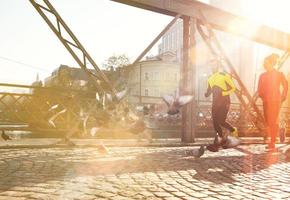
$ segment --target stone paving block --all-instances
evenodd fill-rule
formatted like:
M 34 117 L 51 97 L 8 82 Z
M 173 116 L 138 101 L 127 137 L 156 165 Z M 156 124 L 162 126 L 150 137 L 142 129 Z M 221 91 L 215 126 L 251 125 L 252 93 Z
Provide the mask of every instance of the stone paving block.
M 218 198 L 212 197 L 205 197 L 207 198 L 202 198 L 202 200 L 220 200 Z
M 109 199 L 116 200 L 128 200 L 128 197 L 118 196 L 114 196 L 113 198 L 109 198 Z
M 162 198 L 169 197 L 173 197 L 173 195 L 169 193 L 165 192 L 154 192 L 154 196 L 155 195 L 158 197 Z
M 175 188 L 170 186 L 171 187 L 162 187 L 165 191 L 170 192 L 175 192 L 179 191 L 179 190 Z
M 196 198 L 202 198 L 209 197 L 207 196 L 209 195 L 205 194 L 199 192 L 195 192 L 189 195 Z
M 102 197 L 109 198 L 117 196 L 117 194 L 106 192 L 99 192 L 94 195 L 96 195 Z
M 164 200 L 180 200 L 180 198 L 178 197 L 168 197 L 164 198 Z
M 184 197 L 181 199 L 188 200 L 200 200 L 200 198 L 190 197 Z
M 182 192 L 173 192 L 171 193 L 175 196 L 180 197 L 188 196 L 188 195 Z
M 151 197 L 155 196 L 153 193 L 145 191 L 141 191 L 143 192 L 139 192 L 139 194 L 145 197 Z

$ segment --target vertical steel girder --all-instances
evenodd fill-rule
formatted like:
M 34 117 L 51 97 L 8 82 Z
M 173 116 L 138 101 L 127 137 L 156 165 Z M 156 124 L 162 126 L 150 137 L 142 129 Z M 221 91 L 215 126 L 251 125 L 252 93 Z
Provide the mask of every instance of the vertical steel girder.
M 194 49 L 195 51 L 195 20 L 187 16 L 183 16 L 183 59 L 180 71 L 180 95 L 194 95 L 194 100 L 182 108 L 182 123 L 181 138 L 182 142 L 190 143 L 195 141 L 196 114 L 195 109 L 196 105 L 195 100 L 195 89 L 194 91 L 195 77 L 195 54 Z
M 74 34 L 61 17 L 56 10 L 48 0 L 39 0 L 38 2 L 42 2 L 42 5 L 40 4 L 35 0 L 29 0 L 33 6 L 45 21 L 51 29 L 56 35 L 78 64 L 87 74 L 90 79 L 92 80 L 98 91 L 103 91 L 107 90 L 106 92 L 110 93 L 114 98 L 116 93 L 116 92 L 106 76 L 99 68 L 95 62 Z M 91 73 L 87 67 L 90 63 L 96 71 L 97 74 Z M 48 14 L 55 16 L 56 24 L 53 23 L 48 16 Z M 100 84 L 100 80 L 102 82 L 107 89 L 102 88 Z M 69 38 L 65 38 L 64 35 L 70 36 Z M 82 52 L 80 56 L 78 52 Z

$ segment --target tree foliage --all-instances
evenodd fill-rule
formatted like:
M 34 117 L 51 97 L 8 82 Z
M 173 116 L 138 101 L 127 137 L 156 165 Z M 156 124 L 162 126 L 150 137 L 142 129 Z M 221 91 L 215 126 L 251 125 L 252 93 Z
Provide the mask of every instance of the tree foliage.
M 130 64 L 130 61 L 127 55 L 125 54 L 117 55 L 113 54 L 115 55 L 110 56 L 103 64 L 102 66 L 107 70 L 117 70 L 115 69 L 120 68 L 122 67 Z

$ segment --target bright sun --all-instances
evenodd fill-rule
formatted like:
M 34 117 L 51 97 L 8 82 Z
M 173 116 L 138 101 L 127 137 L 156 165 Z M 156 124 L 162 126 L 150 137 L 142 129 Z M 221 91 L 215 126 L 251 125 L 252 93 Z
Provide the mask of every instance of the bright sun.
M 288 0 L 244 0 L 243 5 L 244 15 L 248 18 L 252 19 L 260 23 L 285 31 L 290 32 L 290 23 L 289 19 L 290 15 L 289 9 L 290 5 L 290 1 Z

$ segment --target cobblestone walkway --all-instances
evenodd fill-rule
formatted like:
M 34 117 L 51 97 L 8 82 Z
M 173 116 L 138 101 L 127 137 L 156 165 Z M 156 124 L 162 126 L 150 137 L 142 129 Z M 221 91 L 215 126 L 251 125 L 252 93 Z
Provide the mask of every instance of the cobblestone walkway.
M 290 199 L 290 162 L 286 162 L 282 152 L 268 153 L 263 145 L 246 145 L 236 149 L 223 150 L 217 153 L 206 152 L 202 158 L 184 157 L 184 150 L 199 147 L 172 147 L 168 148 L 154 147 L 112 147 L 108 155 L 101 155 L 96 148 L 40 148 L 24 149 L 0 149 L 0 199 L 111 199 L 117 200 L 126 199 L 202 199 L 206 200 L 217 199 Z M 282 151 L 287 146 L 281 146 Z

